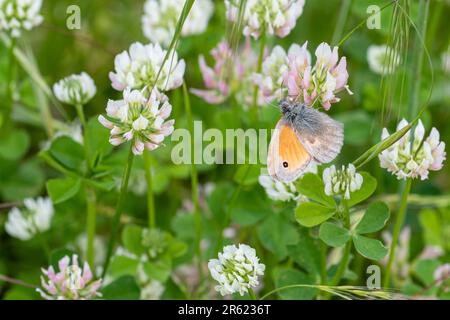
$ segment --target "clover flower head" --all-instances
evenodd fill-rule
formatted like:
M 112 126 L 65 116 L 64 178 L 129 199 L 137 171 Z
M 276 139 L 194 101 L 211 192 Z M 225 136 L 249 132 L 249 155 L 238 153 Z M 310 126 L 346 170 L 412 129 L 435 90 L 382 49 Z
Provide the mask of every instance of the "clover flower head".
M 280 181 L 274 179 L 269 175 L 260 175 L 258 180 L 260 185 L 263 186 L 269 198 L 276 201 L 285 201 L 296 200 L 299 196 L 294 183 L 284 183 Z
M 220 284 L 215 287 L 216 291 L 220 292 L 223 296 L 237 292 L 242 296 L 251 289 L 259 285 L 258 277 L 264 275 L 265 265 L 260 263 L 255 250 L 249 246 L 244 244 L 239 244 L 238 246 L 234 245 L 225 246 L 222 253 L 219 253 L 218 259 L 211 259 L 208 264 L 211 276 Z
M 363 181 L 362 175 L 356 172 L 356 169 L 353 164 L 349 164 L 347 167 L 343 165 L 341 169 L 337 169 L 334 165 L 325 169 L 323 173 L 323 179 L 325 186 L 325 194 L 330 196 L 337 195 L 343 195 L 344 199 L 350 199 L 350 194 L 360 189 L 362 185 Z
M 52 138 L 53 141 L 59 137 L 66 136 L 81 144 L 83 144 L 83 137 L 82 128 L 80 123 L 77 119 L 72 122 L 64 125 L 56 131 Z
M 395 49 L 385 45 L 371 45 L 368 49 L 367 54 L 367 58 L 370 69 L 375 73 L 382 75 L 392 74 L 399 65 L 401 60 L 400 56 Z
M 293 200 L 298 202 L 302 202 L 307 201 L 307 198 L 300 194 L 296 189 L 295 182 L 285 183 L 278 180 L 274 179 L 268 174 L 261 174 L 258 179 L 259 183 L 265 190 L 269 198 L 275 201 L 289 201 Z M 310 172 L 317 173 L 317 163 L 312 163 L 305 169 L 305 173 Z
M 380 166 L 395 175 L 399 180 L 409 178 L 415 179 L 420 177 L 421 181 L 427 179 L 430 171 L 439 171 L 443 166 L 443 162 L 446 158 L 445 143 L 439 140 L 440 136 L 437 128 L 432 128 L 429 136 L 424 140 L 425 130 L 420 119 L 413 133 L 411 129 L 400 139 L 391 146 L 379 154 Z M 409 124 L 404 118 L 397 126 L 397 132 Z M 384 128 L 382 134 L 382 139 L 388 138 L 389 134 L 388 130 Z
M 204 56 L 199 56 L 199 64 L 206 90 L 202 89 L 191 89 L 192 93 L 211 104 L 220 104 L 233 94 L 235 95 L 237 101 L 245 106 L 252 103 L 255 82 L 253 78 L 256 70 L 256 62 L 258 58 L 257 54 L 252 49 L 248 37 L 245 46 L 239 49 L 239 59 L 235 59 L 232 49 L 226 41 L 221 42 L 210 51 L 215 63 L 213 67 L 209 67 L 206 63 Z M 260 93 L 257 98 L 257 104 L 262 105 L 265 103 L 263 95 Z
M 21 210 L 16 207 L 12 208 L 8 215 L 5 225 L 5 229 L 8 234 L 23 241 L 29 240 L 39 233 L 47 231 L 50 227 L 52 218 L 54 213 L 53 204 L 49 198 L 40 198 L 34 199 L 28 198 L 24 200 L 25 208 Z
M 142 263 L 139 263 L 137 270 L 137 281 L 141 288 L 140 295 L 140 300 L 159 300 L 164 292 L 165 288 L 163 284 L 157 280 L 151 279 L 149 277 L 145 271 Z
M 142 28 L 145 36 L 153 43 L 159 43 L 165 47 L 169 46 L 175 32 L 176 26 L 184 5 L 178 0 L 147 0 L 144 6 L 144 14 L 142 18 Z M 200 34 L 204 32 L 213 13 L 214 5 L 212 0 L 197 0 L 192 7 L 190 12 L 183 26 L 181 33 L 182 36 L 186 36 Z
M 100 115 L 98 119 L 102 125 L 111 130 L 110 143 L 116 146 L 128 141 L 133 141 L 133 153 L 136 155 L 141 155 L 145 149 L 153 150 L 160 146 L 166 136 L 169 136 L 174 131 L 174 120 L 167 120 L 171 113 L 172 107 L 169 102 L 167 96 L 154 89 L 150 95 L 150 99 L 146 99 L 141 91 L 127 88 L 123 93 L 123 99 L 116 101 L 110 100 L 107 105 L 105 116 Z
M 297 19 L 301 16 L 305 2 L 304 0 L 248 0 L 243 14 L 244 26 L 243 32 L 245 36 L 251 36 L 256 39 L 264 32 L 270 35 L 275 35 L 279 37 L 284 37 L 288 35 L 295 26 Z M 225 0 L 226 10 L 226 16 L 229 21 L 236 22 L 239 15 L 240 2 L 236 0 Z
M 345 89 L 349 94 L 352 94 L 347 85 L 348 77 L 346 58 L 342 57 L 339 61 L 338 51 L 338 47 L 331 48 L 327 43 L 321 43 L 317 48 L 315 52 L 316 60 L 314 67 L 311 63 L 310 55 L 307 49 L 307 41 L 302 46 L 296 45 L 291 46 L 288 52 L 288 71 L 284 73 L 283 80 L 288 89 L 288 95 L 293 99 L 312 107 L 318 101 L 325 110 L 329 110 L 332 104 L 340 101 L 336 94 Z
M 142 233 L 142 245 L 147 248 L 147 252 L 150 258 L 154 258 L 163 253 L 167 249 L 168 243 L 167 239 L 168 235 L 167 233 L 158 229 L 144 229 Z
M 205 86 L 206 86 L 207 90 L 195 89 L 191 89 L 192 93 L 202 98 L 207 102 L 211 104 L 218 104 L 224 101 L 230 95 L 230 88 L 228 84 L 230 78 L 234 72 L 230 72 L 228 68 L 232 57 L 232 51 L 227 41 L 221 41 L 216 47 L 211 50 L 211 55 L 214 59 L 215 63 L 213 68 L 208 66 L 203 55 L 199 55 L 199 64 Z
M 86 262 L 85 262 L 82 268 L 79 264 L 77 255 L 73 255 L 71 260 L 68 255 L 59 260 L 58 265 L 59 272 L 54 271 L 53 265 L 47 268 L 49 269 L 42 269 L 43 275 L 41 278 L 41 287 L 43 288 L 36 289 L 45 300 L 86 300 L 93 299 L 97 297 L 101 297 L 101 293 L 97 291 L 101 287 L 102 279 L 93 281 L 93 275 L 89 266 Z
M 94 81 L 87 73 L 83 72 L 80 74 L 74 74 L 67 77 L 54 84 L 53 89 L 55 95 L 60 102 L 75 106 L 76 105 L 84 105 L 88 103 L 93 97 L 96 93 L 96 87 Z
M 426 245 L 424 249 L 422 251 L 419 257 L 421 258 L 419 259 L 436 259 L 443 255 L 444 254 L 444 250 L 439 246 L 433 245 Z
M 275 46 L 270 55 L 263 61 L 261 73 L 252 75 L 254 82 L 258 85 L 265 100 L 269 103 L 275 100 L 279 100 L 283 97 L 285 90 L 283 86 L 283 76 L 288 70 L 288 56 L 285 50 L 280 46 Z
M 115 72 L 110 72 L 109 76 L 112 83 L 112 87 L 119 91 L 123 91 L 128 87 L 132 89 L 137 89 L 141 90 L 145 88 L 151 88 L 154 86 L 161 91 L 165 91 L 174 89 L 182 85 L 185 68 L 185 63 L 183 59 L 179 60 L 176 51 L 171 51 L 163 68 L 161 69 L 167 50 L 162 49 L 159 44 L 152 44 L 144 45 L 136 41 L 130 46 L 129 50 L 121 53 L 115 57 Z
M 29 30 L 41 24 L 44 18 L 40 15 L 40 11 L 42 4 L 42 0 L 0 0 L 0 30 L 5 30 L 9 33 L 11 37 L 16 38 L 20 37 L 22 30 Z

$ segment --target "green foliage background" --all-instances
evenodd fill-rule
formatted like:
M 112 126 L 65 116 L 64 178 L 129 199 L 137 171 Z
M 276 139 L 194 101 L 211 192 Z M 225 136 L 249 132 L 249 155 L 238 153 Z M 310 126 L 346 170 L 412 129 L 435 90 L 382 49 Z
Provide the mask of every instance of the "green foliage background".
M 214 190 L 209 196 L 200 191 L 200 203 L 204 240 L 209 245 L 203 256 L 205 260 L 215 257 L 222 244 L 242 242 L 252 245 L 267 268 L 264 280 L 265 292 L 276 287 L 297 283 L 315 284 L 320 276 L 320 241 L 317 233 L 330 246 L 340 246 L 351 238 L 345 231 L 333 230 L 333 226 L 322 224 L 320 231 L 306 228 L 296 222 L 294 204 L 271 202 L 258 182 L 259 168 L 253 168 L 245 179 L 241 180 L 245 165 L 198 165 L 200 185 L 214 183 Z M 41 74 L 49 85 L 70 74 L 86 71 L 94 78 L 98 90 L 97 95 L 84 109 L 92 124 L 91 138 L 108 137 L 108 133 L 95 124 L 97 115 L 103 113 L 108 99 L 119 99 L 120 93 L 111 88 L 108 73 L 113 70 L 114 57 L 135 41 L 148 42 L 142 34 L 140 18 L 143 11 L 143 1 L 105 0 L 85 1 L 46 0 L 43 7 L 44 24 L 22 37 L 18 44 L 33 55 Z M 39 109 L 43 102 L 51 108 L 54 118 L 63 121 L 75 118 L 75 110 L 65 106 L 61 108 L 66 117 L 58 111 L 53 101 L 40 100 L 43 94 L 20 67 L 17 72 L 17 94 L 14 112 L 15 128 L 10 132 L 2 132 L 0 142 L 0 206 L 0 232 L 0 273 L 35 285 L 39 284 L 40 268 L 49 264 L 38 240 L 24 242 L 8 237 L 3 228 L 9 204 L 47 193 L 46 181 L 63 177 L 38 155 L 46 137 L 46 124 L 41 118 Z M 392 12 L 389 8 L 382 12 L 382 30 L 358 29 L 340 48 L 340 54 L 347 57 L 350 88 L 354 93 L 332 107 L 330 114 L 345 124 L 345 144 L 336 164 L 347 164 L 379 140 L 381 129 L 386 126 L 392 130 L 409 108 L 407 98 L 401 105 L 395 100 L 383 110 L 381 78 L 369 70 L 366 57 L 368 45 L 386 43 Z M 406 220 L 412 231 L 410 246 L 411 277 L 398 285 L 403 292 L 434 294 L 431 275 L 436 266 L 449 260 L 450 217 L 449 168 L 447 163 L 441 171 L 431 174 L 428 180 L 414 183 Z M 175 266 L 193 262 L 195 231 L 193 217 L 182 204 L 190 199 L 190 166 L 171 164 L 170 155 L 172 144 L 167 140 L 167 146 L 153 153 L 157 226 L 173 235 L 173 245 L 183 245 L 182 255 L 169 255 L 160 260 L 168 264 L 148 267 L 155 278 L 167 284 L 163 298 L 185 298 L 191 295 L 174 282 L 170 275 Z M 433 71 L 424 61 L 419 96 L 423 103 L 430 89 L 432 71 L 436 77 L 429 106 L 422 119 L 428 132 L 434 125 L 440 132 L 442 141 L 449 142 L 450 78 L 442 71 L 440 56 L 449 46 L 450 32 L 446 18 L 450 13 L 450 7 L 434 0 L 431 5 L 426 42 L 433 64 Z M 322 42 L 331 42 L 342 1 L 306 0 L 304 12 L 293 31 L 285 38 L 268 37 L 268 46 L 279 44 L 287 49 L 292 43 L 309 43 L 309 48 L 314 48 Z M 203 88 L 198 65 L 198 55 L 209 56 L 209 51 L 230 32 L 222 1 L 216 1 L 215 11 L 205 34 L 181 39 L 177 54 L 187 62 L 185 80 L 189 88 Z M 75 240 L 85 227 L 85 205 L 82 193 L 76 192 L 74 197 L 55 205 L 56 212 L 51 230 L 43 235 L 52 249 L 67 248 L 76 251 Z M 260 122 L 252 123 L 244 113 L 238 120 L 228 104 L 213 106 L 191 95 L 194 118 L 203 121 L 204 128 L 238 128 L 243 123 L 245 127 L 273 128 L 279 116 L 278 109 L 269 107 L 262 109 Z M 400 186 L 396 179 L 379 167 L 379 161 L 375 159 L 363 168 L 377 179 L 377 187 L 369 203 L 385 201 L 395 216 Z M 133 226 L 146 226 L 146 196 L 129 191 L 124 210 L 124 221 L 127 225 L 120 242 L 131 251 L 140 250 L 127 235 Z M 116 259 L 111 268 L 112 277 L 125 276 L 118 285 L 121 290 L 110 287 L 103 292 L 106 298 L 137 298 L 139 294 L 134 278 L 133 262 Z M 98 234 L 107 238 L 118 189 L 98 193 Z M 110 183 L 119 182 L 126 159 L 126 147 L 113 151 L 100 141 L 93 148 L 102 148 L 108 156 L 104 163 L 111 175 Z M 365 286 L 365 267 L 373 262 L 354 253 L 350 268 L 344 276 L 346 283 Z M 4 299 L 39 299 L 33 289 L 0 281 L 0 297 Z M 366 7 L 376 1 L 354 0 L 345 25 L 344 34 L 366 17 Z M 169 93 L 177 128 L 187 128 L 181 88 Z M 66 29 L 66 8 L 72 4 L 80 5 L 82 15 L 82 30 L 72 31 Z M 446 250 L 440 262 L 415 260 L 426 245 L 437 245 Z M 313 288 L 296 288 L 278 293 L 278 298 L 295 299 L 310 299 L 319 293 Z M 7 48 L 0 44 L 0 95 L 4 94 L 8 61 Z M 222 243 L 218 235 L 226 225 L 229 210 L 232 224 L 238 231 L 237 238 Z M 144 180 L 142 159 L 136 158 L 130 185 L 131 190 Z M 68 151 L 70 142 L 62 141 L 64 152 L 78 156 L 77 145 Z M 407 93 L 416 79 L 407 71 L 407 79 L 403 85 Z M 417 20 L 417 3 L 410 8 L 413 20 Z M 384 223 L 378 229 L 367 232 L 378 238 Z M 232 208 L 226 206 L 237 192 L 237 197 Z M 123 296 L 117 295 L 124 288 L 130 288 Z M 210 278 L 203 285 L 207 287 L 213 285 Z M 389 94 L 398 96 L 400 87 Z M 413 69 L 409 59 L 405 70 Z M 356 247 L 358 235 L 351 235 Z M 384 229 L 392 228 L 392 218 Z M 340 231 L 343 238 L 335 238 Z M 259 45 L 253 41 L 255 51 Z M 54 192 L 61 190 L 58 184 Z M 387 109 L 387 116 L 381 116 Z

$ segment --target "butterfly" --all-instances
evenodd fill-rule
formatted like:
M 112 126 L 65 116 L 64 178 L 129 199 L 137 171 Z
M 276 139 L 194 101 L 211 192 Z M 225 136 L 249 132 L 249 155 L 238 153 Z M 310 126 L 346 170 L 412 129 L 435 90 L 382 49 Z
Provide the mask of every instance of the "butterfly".
M 344 132 L 343 124 L 336 121 L 324 113 L 303 104 L 294 102 L 290 100 L 282 100 L 279 104 L 282 113 L 282 117 L 278 122 L 270 142 L 267 162 L 269 174 L 275 179 L 284 182 L 291 182 L 297 179 L 305 170 L 312 161 L 320 164 L 331 162 L 339 154 L 343 144 Z

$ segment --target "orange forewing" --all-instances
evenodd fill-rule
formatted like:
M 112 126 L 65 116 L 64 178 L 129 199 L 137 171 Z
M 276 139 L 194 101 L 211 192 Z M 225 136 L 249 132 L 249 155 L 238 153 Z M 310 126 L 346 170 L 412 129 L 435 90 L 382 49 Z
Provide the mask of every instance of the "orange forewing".
M 305 167 L 310 163 L 311 157 L 301 143 L 296 133 L 289 125 L 283 124 L 280 129 L 279 136 L 278 158 L 281 162 L 285 161 L 289 164 L 288 170 L 292 172 L 300 169 Z

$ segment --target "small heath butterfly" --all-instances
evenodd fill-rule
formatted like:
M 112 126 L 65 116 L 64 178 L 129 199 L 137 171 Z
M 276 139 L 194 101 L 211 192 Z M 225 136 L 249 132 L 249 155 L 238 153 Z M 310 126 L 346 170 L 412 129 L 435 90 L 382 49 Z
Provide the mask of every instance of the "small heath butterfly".
M 312 160 L 320 164 L 331 162 L 339 154 L 343 144 L 344 133 L 342 124 L 334 120 L 324 113 L 320 112 L 313 108 L 302 104 L 293 102 L 289 100 L 282 100 L 279 105 L 282 112 L 282 117 L 278 122 L 270 142 L 267 162 L 269 174 L 275 179 L 284 182 L 291 182 L 297 179 L 305 170 Z

